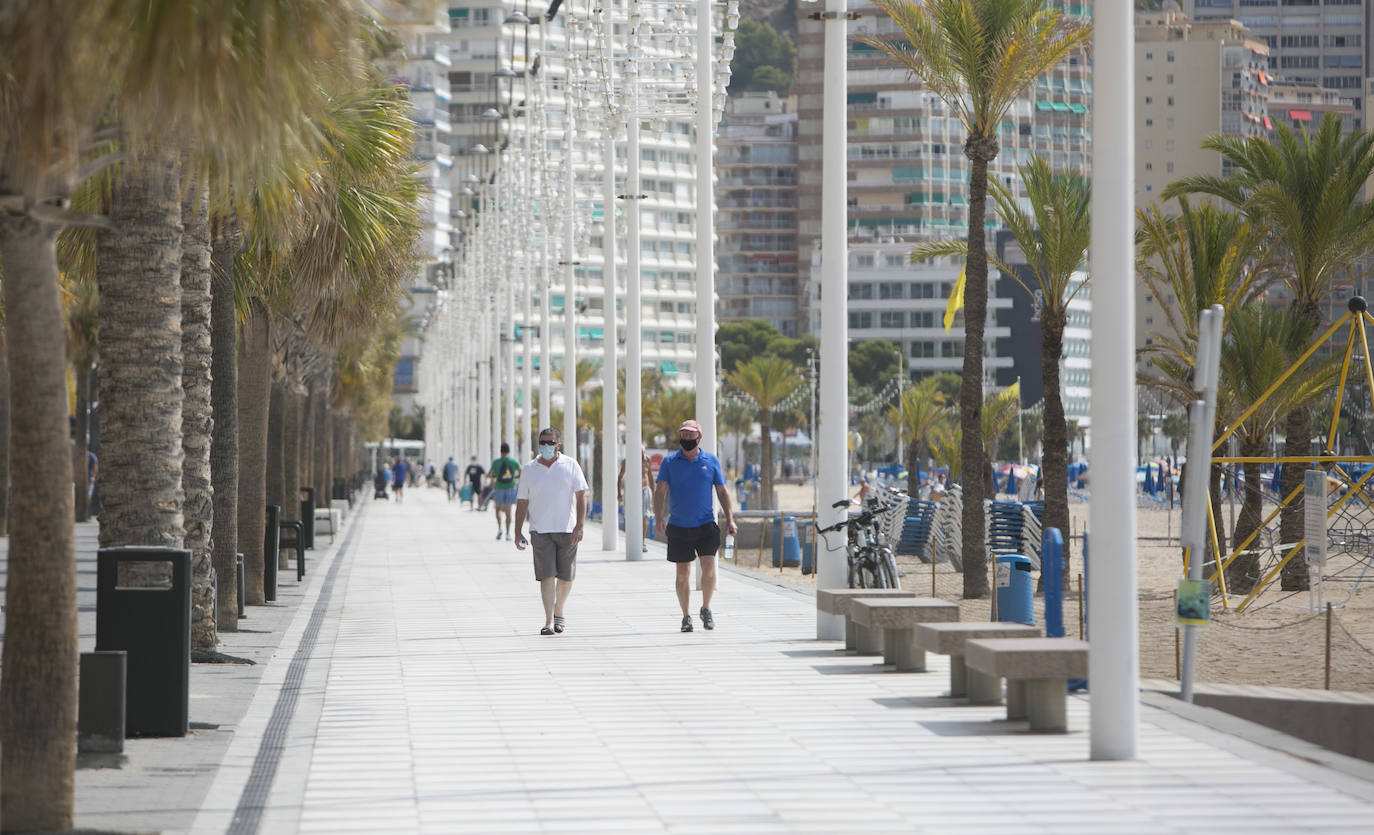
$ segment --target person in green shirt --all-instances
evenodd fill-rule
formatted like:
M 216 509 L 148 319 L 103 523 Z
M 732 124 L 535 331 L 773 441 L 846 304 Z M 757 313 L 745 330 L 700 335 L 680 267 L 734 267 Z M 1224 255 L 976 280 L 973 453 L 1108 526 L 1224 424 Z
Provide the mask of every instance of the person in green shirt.
M 495 513 L 498 527 L 497 540 L 501 540 L 503 533 L 506 540 L 511 540 L 512 508 L 516 501 L 516 486 L 521 467 L 518 461 L 509 455 L 510 448 L 508 443 L 503 442 L 500 447 L 501 457 L 493 461 L 488 472 L 488 478 L 492 480 L 493 487 L 491 499 L 495 507 Z M 502 519 L 503 514 L 505 519 L 503 530 Z

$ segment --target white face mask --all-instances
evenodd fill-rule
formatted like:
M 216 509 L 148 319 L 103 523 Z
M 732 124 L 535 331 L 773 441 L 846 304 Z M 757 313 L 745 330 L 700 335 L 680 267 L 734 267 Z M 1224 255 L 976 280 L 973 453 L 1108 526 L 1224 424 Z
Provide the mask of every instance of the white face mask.
M 539 454 L 542 459 L 547 460 L 552 460 L 556 455 L 556 444 L 549 444 L 541 443 L 539 446 Z

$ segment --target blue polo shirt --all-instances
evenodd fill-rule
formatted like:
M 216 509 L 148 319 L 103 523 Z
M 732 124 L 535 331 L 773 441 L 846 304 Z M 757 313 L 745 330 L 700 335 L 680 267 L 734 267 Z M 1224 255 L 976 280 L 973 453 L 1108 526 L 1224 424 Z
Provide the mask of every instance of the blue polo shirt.
M 717 457 L 703 450 L 692 461 L 681 451 L 675 452 L 663 460 L 658 471 L 657 481 L 670 484 L 668 523 L 680 527 L 696 527 L 715 522 L 713 507 L 713 485 L 724 485 L 723 472 Z

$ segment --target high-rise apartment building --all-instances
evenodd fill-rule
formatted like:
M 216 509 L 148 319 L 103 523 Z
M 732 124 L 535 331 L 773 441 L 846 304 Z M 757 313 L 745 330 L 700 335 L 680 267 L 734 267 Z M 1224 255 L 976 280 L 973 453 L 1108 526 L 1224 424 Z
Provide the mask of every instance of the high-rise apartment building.
M 448 52 L 440 41 L 449 28 L 446 15 L 441 10 L 393 1 L 376 4 L 379 23 L 401 40 L 403 51 L 379 62 L 391 81 L 408 89 L 416 125 L 414 154 L 420 166 L 419 175 L 425 186 L 426 199 L 420 248 L 424 267 L 411 280 L 409 317 L 416 322 L 422 319 L 433 295 L 432 283 L 438 266 L 452 242 L 450 173 L 453 165 L 450 143 Z M 416 335 L 405 336 L 393 379 L 393 399 L 404 410 L 409 412 L 419 386 L 422 345 Z
M 1269 48 L 1264 41 L 1250 36 L 1244 25 L 1232 18 L 1191 20 L 1174 9 L 1157 12 L 1141 12 L 1136 14 L 1135 89 L 1135 192 L 1137 209 L 1163 202 L 1160 195 L 1171 182 L 1189 176 L 1222 176 L 1225 172 L 1221 155 L 1201 147 L 1206 137 L 1222 134 L 1240 137 L 1266 136 L 1273 129 L 1268 97 L 1275 80 L 1268 71 Z M 1175 300 L 1156 298 L 1142 281 L 1136 284 L 1136 348 L 1150 345 L 1166 324 L 1164 309 Z M 1160 206 L 1167 213 L 1173 213 L 1172 205 Z
M 1231 18 L 1239 20 L 1253 37 L 1266 43 L 1270 49 L 1268 72 L 1285 78 L 1339 91 L 1352 98 L 1356 112 L 1350 123 L 1356 128 L 1364 124 L 1362 93 L 1365 77 L 1370 75 L 1370 9 L 1367 0 L 1185 0 L 1183 9 L 1192 19 Z
M 588 20 L 571 29 L 565 24 L 569 13 L 585 13 L 564 3 L 551 20 L 542 20 L 549 6 L 516 0 L 449 0 L 449 31 L 442 39 L 448 49 L 453 135 L 455 211 L 472 214 L 477 195 L 463 195 L 464 182 L 475 171 L 490 172 L 493 151 L 499 148 L 512 160 L 506 176 L 519 177 L 513 167 L 531 164 L 519 155 L 528 130 L 534 143 L 545 143 L 552 158 L 560 161 L 557 177 L 565 175 L 564 128 L 568 107 L 569 51 L 588 57 L 600 49 Z M 695 360 L 696 230 L 699 203 L 696 191 L 695 126 L 691 114 L 653 120 L 646 111 L 640 151 L 641 199 L 634 204 L 641 212 L 642 345 L 644 366 L 661 370 L 671 383 L 690 384 Z M 566 270 L 554 266 L 549 273 L 552 320 L 543 322 L 536 304 L 533 322 L 516 315 L 523 333 L 536 338 L 544 327 L 551 328 L 554 369 L 561 368 L 568 339 L 576 339 L 578 357 L 598 359 L 607 339 L 616 339 L 624 356 L 625 312 L 620 306 L 610 317 L 603 308 L 604 236 L 609 233 L 603 193 L 605 159 L 602 117 L 595 109 L 576 113 L 571 165 L 576 184 L 576 215 L 574 287 L 567 287 Z M 618 194 L 623 192 L 627 159 L 622 127 L 614 161 Z M 624 243 L 617 247 L 617 285 L 623 289 L 627 280 Z M 623 242 L 625 205 L 610 208 Z M 539 217 L 567 215 L 563 205 L 542 208 Z M 645 44 L 645 55 L 656 56 L 661 47 Z M 680 55 L 664 51 L 660 60 L 679 60 Z M 538 108 L 546 124 L 531 124 Z M 565 233 L 555 228 L 552 235 L 560 245 Z M 623 37 L 623 24 L 616 23 L 616 37 Z M 684 11 L 694 21 L 694 6 Z M 570 329 L 567 312 L 576 313 Z M 623 3 L 611 4 L 622 15 Z M 521 14 L 533 22 L 519 22 Z
M 743 93 L 730 95 L 718 134 L 716 162 L 717 220 L 717 316 L 720 323 L 750 319 L 765 319 L 786 336 L 796 337 L 807 330 L 801 316 L 803 290 L 798 273 L 797 238 L 797 155 L 795 98 L 780 98 L 774 93 Z
M 866 0 L 856 0 L 849 8 L 860 16 L 848 25 L 848 207 L 851 313 L 861 314 L 850 332 L 851 341 L 881 335 L 900 344 L 914 374 L 927 374 L 950 367 L 952 358 L 946 350 L 963 352 L 962 312 L 949 335 L 912 327 L 910 315 L 929 312 L 906 296 L 906 326 L 867 329 L 864 324 L 867 299 L 856 297 L 855 285 L 898 282 L 905 292 L 935 286 L 943 293 L 929 305 L 944 310 L 944 290 L 959 274 L 958 266 L 947 263 L 930 267 L 930 279 L 915 281 L 898 276 L 874 278 L 865 258 L 884 259 L 883 267 L 904 275 L 908 268 L 885 260 L 902 258 L 917 241 L 965 237 L 970 220 L 966 200 L 970 164 L 962 149 L 967 132 L 940 99 L 882 53 L 858 39 L 864 35 L 900 37 L 897 24 Z M 1046 158 L 1055 170 L 1088 173 L 1091 151 L 1090 110 L 1092 87 L 1085 49 L 1075 53 L 1035 82 L 1009 109 L 999 131 L 1000 152 L 989 166 L 989 175 L 1021 197 L 1017 166 L 1036 156 Z M 806 15 L 809 7 L 801 5 L 798 26 L 799 253 L 804 277 L 811 287 L 810 329 L 817 330 L 821 209 L 821 156 L 824 26 Z M 1012 281 L 1000 281 L 995 272 L 989 277 L 990 298 L 985 344 L 985 387 L 1006 386 L 1014 380 L 1001 331 L 1000 310 L 1012 304 L 1012 294 L 1025 292 Z M 1088 17 L 1092 3 L 1057 3 L 1068 15 Z M 998 226 L 989 200 L 988 216 L 977 220 L 992 230 Z M 896 300 L 888 300 L 889 320 L 896 323 Z

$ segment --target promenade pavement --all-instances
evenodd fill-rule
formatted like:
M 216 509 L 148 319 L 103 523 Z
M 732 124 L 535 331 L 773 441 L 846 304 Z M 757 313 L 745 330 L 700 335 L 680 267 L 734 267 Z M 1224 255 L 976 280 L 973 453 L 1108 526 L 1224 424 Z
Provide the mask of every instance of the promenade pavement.
M 528 554 L 495 537 L 493 518 L 447 502 L 442 490 L 409 490 L 403 503 L 369 501 L 352 514 L 337 542 L 313 551 L 305 584 L 287 572 L 277 605 L 249 608 L 248 631 L 224 636 L 223 652 L 258 659 L 258 665 L 193 665 L 190 738 L 128 741 L 124 763 L 86 763 L 76 778 L 79 826 L 120 831 L 266 832 L 1028 832 L 1369 832 L 1374 821 L 1374 787 L 1367 764 L 1311 754 L 1310 746 L 1231 721 L 1224 733 L 1208 728 L 1209 710 L 1162 710 L 1158 696 L 1141 707 L 1141 758 L 1127 763 L 1088 760 L 1087 696 L 1069 698 L 1069 735 L 1031 735 L 999 707 L 967 707 L 946 699 L 947 661 L 932 655 L 928 674 L 895 674 L 870 657 L 846 656 L 838 643 L 814 640 L 814 603 L 810 593 L 726 571 L 714 605 L 717 629 L 680 634 L 671 569 L 654 543 L 645 561 L 628 562 L 600 549 L 600 529 L 589 528 L 562 636 L 541 637 L 542 614 Z M 83 650 L 94 644 L 85 603 L 94 579 L 83 572 Z

